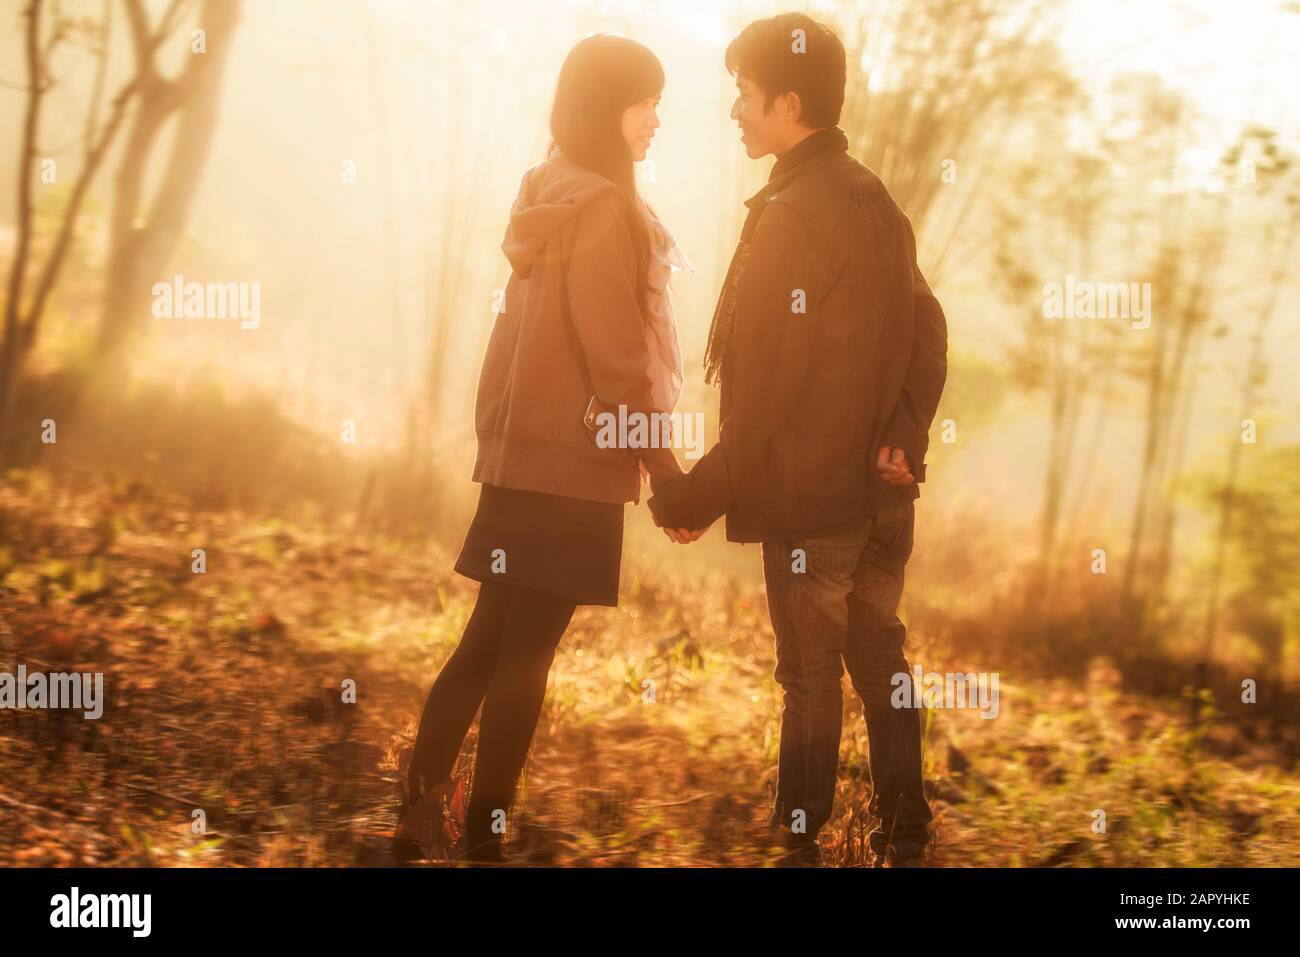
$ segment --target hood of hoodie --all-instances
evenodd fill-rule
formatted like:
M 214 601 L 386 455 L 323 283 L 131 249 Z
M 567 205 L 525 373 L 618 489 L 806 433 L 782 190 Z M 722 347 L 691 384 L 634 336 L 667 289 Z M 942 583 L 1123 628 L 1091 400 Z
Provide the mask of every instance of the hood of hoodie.
M 502 248 L 514 272 L 522 279 L 528 278 L 533 265 L 541 255 L 547 241 L 593 199 L 618 188 L 612 181 L 573 162 L 557 152 L 541 163 L 529 169 L 521 179 L 519 192 L 512 206 Z

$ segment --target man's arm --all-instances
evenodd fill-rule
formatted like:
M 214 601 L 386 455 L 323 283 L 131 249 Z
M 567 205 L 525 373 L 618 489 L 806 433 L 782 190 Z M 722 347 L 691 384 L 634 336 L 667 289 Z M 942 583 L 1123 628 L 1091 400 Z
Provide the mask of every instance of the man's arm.
M 728 415 L 720 424 L 719 441 L 685 476 L 665 482 L 651 482 L 655 495 L 648 503 L 659 525 L 693 529 L 705 528 L 728 510 L 733 492 L 788 414 L 800 390 L 811 353 L 817 291 L 811 266 L 800 252 L 809 248 L 797 213 L 781 202 L 768 205 L 754 232 L 738 294 L 737 313 L 727 350 L 729 403 Z M 806 304 L 805 311 L 794 311 L 800 299 Z
M 909 220 L 900 211 L 906 260 L 912 272 L 914 325 L 912 348 L 904 385 L 882 438 L 883 446 L 902 449 L 906 454 L 917 483 L 924 481 L 929 429 L 935 415 L 946 378 L 947 331 L 944 313 L 918 266 L 915 236 Z

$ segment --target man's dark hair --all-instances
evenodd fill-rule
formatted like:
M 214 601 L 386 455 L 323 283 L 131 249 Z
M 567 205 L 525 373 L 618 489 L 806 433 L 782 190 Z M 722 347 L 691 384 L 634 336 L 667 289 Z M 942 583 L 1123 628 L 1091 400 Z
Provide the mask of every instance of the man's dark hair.
M 764 91 L 766 112 L 776 96 L 792 92 L 799 96 L 802 109 L 800 120 L 805 126 L 816 129 L 833 126 L 838 123 L 844 99 L 846 75 L 846 54 L 840 38 L 828 27 L 801 13 L 786 13 L 751 23 L 728 45 L 725 55 L 725 65 L 731 74 L 744 74 Z

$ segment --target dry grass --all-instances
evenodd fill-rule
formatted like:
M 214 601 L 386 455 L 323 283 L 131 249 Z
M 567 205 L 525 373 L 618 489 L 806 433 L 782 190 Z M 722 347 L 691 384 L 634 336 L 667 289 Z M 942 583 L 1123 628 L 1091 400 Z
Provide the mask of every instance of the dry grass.
M 129 485 L 69 493 L 37 473 L 14 473 L 0 495 L 0 669 L 104 671 L 107 705 L 98 722 L 53 711 L 0 713 L 0 865 L 336 866 L 386 864 L 395 811 L 395 759 L 408 740 L 428 685 L 458 640 L 478 586 L 452 575 L 447 554 L 223 512 L 199 512 L 152 489 Z M 580 609 L 557 657 L 547 701 L 512 822 L 512 849 L 518 861 L 554 865 L 748 866 L 770 864 L 776 854 L 763 823 L 773 787 L 780 704 L 765 604 L 758 589 L 628 556 L 620 609 Z M 1099 659 L 1083 681 L 1003 671 L 997 720 L 966 711 L 926 711 L 926 770 L 939 837 L 930 862 L 941 866 L 1296 865 L 1300 846 L 1300 780 L 1282 753 L 1223 721 L 1189 733 L 1179 704 L 1125 693 L 1117 670 Z M 856 697 L 848 690 L 837 811 L 822 840 L 831 864 L 864 864 L 864 809 L 870 794 L 865 731 Z M 928 670 L 963 670 L 930 635 L 913 634 Z M 192 548 L 206 549 L 207 574 L 190 573 Z M 341 684 L 356 681 L 356 704 L 341 704 Z M 1095 810 L 1106 812 L 1106 834 L 1092 832 Z M 194 811 L 205 814 L 206 833 L 194 833 Z M 461 773 L 469 773 L 472 733 Z

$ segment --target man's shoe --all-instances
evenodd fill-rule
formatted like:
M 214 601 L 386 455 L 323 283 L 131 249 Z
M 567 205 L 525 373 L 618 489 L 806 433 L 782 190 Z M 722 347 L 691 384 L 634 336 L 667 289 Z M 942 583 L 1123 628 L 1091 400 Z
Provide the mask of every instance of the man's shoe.
M 778 860 L 777 866 L 784 867 L 821 867 L 823 862 L 820 847 L 815 837 L 811 837 L 804 835 L 792 835 L 787 832 L 782 841 L 783 853 Z
M 472 845 L 466 848 L 459 860 L 472 866 L 481 865 L 502 865 L 510 863 L 503 850 L 502 841 L 498 838 L 492 838 Z
M 924 845 L 893 845 L 888 848 L 886 856 L 887 864 L 890 868 L 909 867 L 923 867 Z

